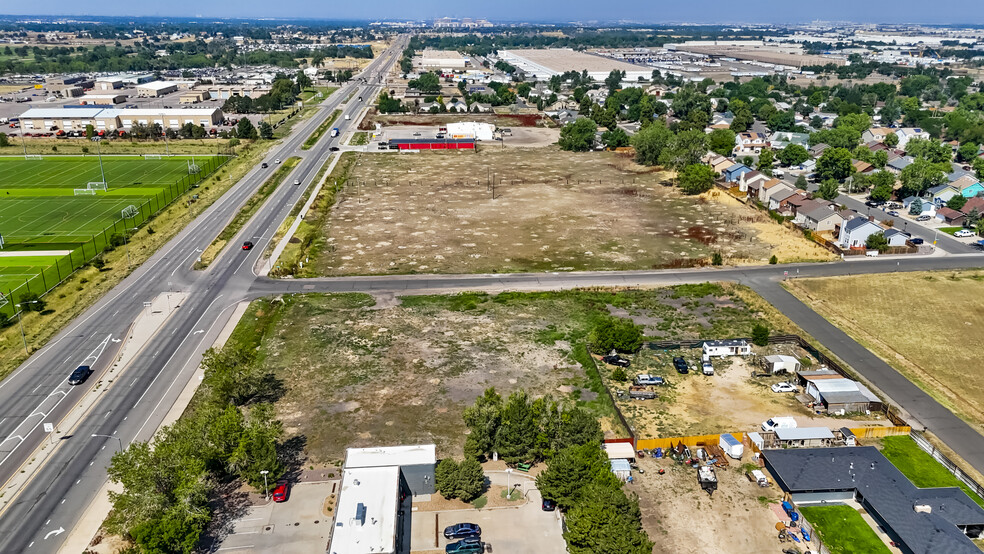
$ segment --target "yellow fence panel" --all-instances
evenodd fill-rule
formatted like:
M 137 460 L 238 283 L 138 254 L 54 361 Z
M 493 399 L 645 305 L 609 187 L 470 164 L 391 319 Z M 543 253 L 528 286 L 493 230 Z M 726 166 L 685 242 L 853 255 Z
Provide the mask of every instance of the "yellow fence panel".
M 858 438 L 880 438 L 890 436 L 909 435 L 911 431 L 911 426 L 897 426 L 895 427 L 872 427 L 850 428 L 850 431 Z
M 651 449 L 661 448 L 665 450 L 675 446 L 681 443 L 691 448 L 700 446 L 715 445 L 719 445 L 720 434 L 712 434 L 708 435 L 704 435 L 677 437 L 638 439 L 636 442 L 636 449 Z M 732 432 L 731 434 L 740 442 L 744 440 L 744 433 L 738 432 Z

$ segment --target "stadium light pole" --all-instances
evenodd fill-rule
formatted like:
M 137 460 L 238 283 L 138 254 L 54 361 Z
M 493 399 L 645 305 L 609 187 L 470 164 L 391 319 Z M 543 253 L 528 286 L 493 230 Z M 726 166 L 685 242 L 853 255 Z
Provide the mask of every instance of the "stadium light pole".
M 97 150 L 100 168 L 102 178 L 102 182 L 108 186 L 106 181 L 104 169 L 102 160 L 101 155 L 101 138 L 97 141 Z
M 169 146 L 167 132 L 166 122 L 165 117 L 163 112 L 159 115 L 161 115 L 161 121 L 162 131 L 164 135 L 165 140 L 166 152 L 166 156 L 170 157 L 169 150 Z

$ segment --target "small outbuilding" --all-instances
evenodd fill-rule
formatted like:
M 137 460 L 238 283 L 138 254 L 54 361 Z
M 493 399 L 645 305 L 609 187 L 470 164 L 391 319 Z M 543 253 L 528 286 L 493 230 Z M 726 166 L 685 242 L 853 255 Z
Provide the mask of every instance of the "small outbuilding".
M 717 340 L 705 341 L 702 347 L 704 356 L 717 356 L 721 357 L 737 355 L 744 356 L 751 354 L 751 347 L 745 339 L 727 339 L 723 340 Z
M 765 370 L 773 374 L 784 373 L 794 373 L 800 370 L 801 364 L 799 360 L 792 356 L 784 355 L 770 355 L 763 358 L 763 365 Z
M 627 460 L 619 459 L 610 459 L 611 470 L 623 483 L 629 479 L 631 472 L 631 468 L 630 464 Z
M 834 435 L 830 429 L 823 427 L 799 427 L 795 428 L 779 428 L 775 429 L 776 440 L 778 448 L 803 447 L 819 447 L 830 446 L 834 439 Z
M 634 460 L 636 454 L 632 444 L 623 442 L 619 442 L 615 443 L 605 443 L 603 447 L 610 461 L 619 459 L 629 461 Z

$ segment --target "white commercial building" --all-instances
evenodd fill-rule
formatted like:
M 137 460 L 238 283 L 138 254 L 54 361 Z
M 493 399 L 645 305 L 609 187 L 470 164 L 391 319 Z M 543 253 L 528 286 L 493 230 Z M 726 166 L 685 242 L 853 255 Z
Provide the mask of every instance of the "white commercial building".
M 342 474 L 341 487 L 336 508 L 331 540 L 328 550 L 328 554 L 392 554 L 403 553 L 402 537 L 409 532 L 409 510 L 401 517 L 400 502 L 406 498 L 401 491 L 400 467 L 377 467 L 369 468 L 345 469 Z
M 453 122 L 447 124 L 447 133 L 449 138 L 472 138 L 478 141 L 489 141 L 494 140 L 494 128 L 493 124 L 473 122 Z
M 554 75 L 560 75 L 568 71 L 587 71 L 589 76 L 599 82 L 604 81 L 613 70 L 625 71 L 624 81 L 638 81 L 640 77 L 646 79 L 651 78 L 652 68 L 633 64 L 607 57 L 568 49 L 523 49 L 521 50 L 500 50 L 498 54 L 499 58 L 537 80 L 547 80 Z
M 136 89 L 138 97 L 159 97 L 178 91 L 178 84 L 173 82 L 161 81 L 154 81 L 136 86 Z
M 438 50 L 429 48 L 423 50 L 419 57 L 415 60 L 416 66 L 425 69 L 461 70 L 465 68 L 469 60 L 459 52 L 450 50 Z

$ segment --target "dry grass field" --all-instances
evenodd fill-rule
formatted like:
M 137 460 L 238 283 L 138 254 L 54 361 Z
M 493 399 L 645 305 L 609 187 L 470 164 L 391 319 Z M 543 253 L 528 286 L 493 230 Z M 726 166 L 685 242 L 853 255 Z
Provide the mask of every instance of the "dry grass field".
M 984 431 L 984 381 L 978 378 L 982 366 L 978 349 L 984 341 L 984 271 L 913 273 L 794 280 L 787 283 L 791 291 L 825 317 L 871 350 L 980 430 Z
M 507 149 L 491 147 L 475 152 L 361 154 L 332 211 L 325 233 L 325 244 L 306 267 L 308 274 L 334 275 L 404 273 L 450 273 L 640 269 L 705 265 L 719 252 L 727 264 L 762 264 L 774 253 L 781 262 L 829 259 L 829 253 L 795 233 L 772 222 L 764 214 L 733 201 L 717 190 L 698 197 L 684 196 L 667 183 L 670 174 L 636 165 L 630 160 L 611 153 L 574 154 L 554 148 Z

